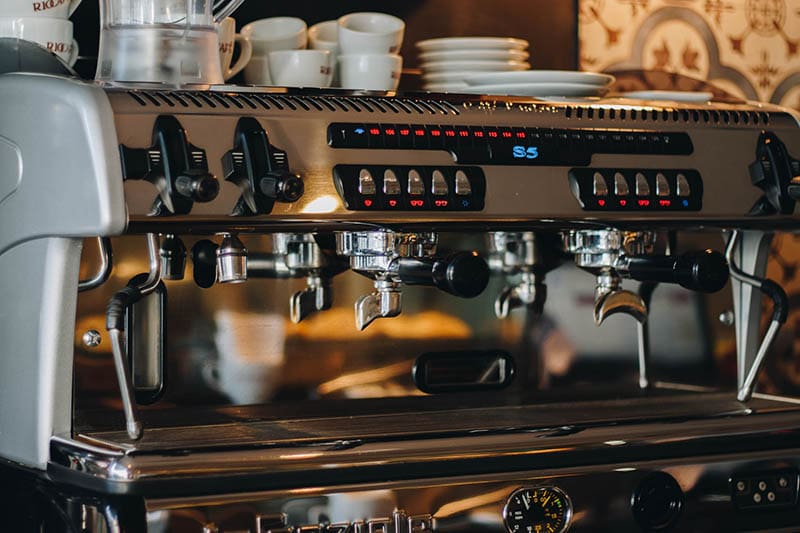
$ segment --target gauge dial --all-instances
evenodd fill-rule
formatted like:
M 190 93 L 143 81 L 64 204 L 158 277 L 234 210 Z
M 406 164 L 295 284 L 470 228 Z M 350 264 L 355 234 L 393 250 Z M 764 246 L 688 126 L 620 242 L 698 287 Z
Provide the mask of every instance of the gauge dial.
M 557 487 L 536 487 L 534 488 L 521 488 L 513 492 L 508 499 L 503 512 L 503 516 L 506 528 L 509 533 L 562 533 L 566 531 L 569 525 L 572 513 L 571 503 L 567 495 Z

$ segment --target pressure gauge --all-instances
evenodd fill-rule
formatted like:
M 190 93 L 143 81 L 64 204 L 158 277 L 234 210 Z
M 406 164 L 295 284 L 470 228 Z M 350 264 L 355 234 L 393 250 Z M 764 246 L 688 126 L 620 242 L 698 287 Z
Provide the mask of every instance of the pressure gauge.
M 518 489 L 509 496 L 503 512 L 503 516 L 506 529 L 509 533 L 564 533 L 569 527 L 572 514 L 572 507 L 569 497 L 561 490 L 556 487 L 549 486 L 522 488 Z

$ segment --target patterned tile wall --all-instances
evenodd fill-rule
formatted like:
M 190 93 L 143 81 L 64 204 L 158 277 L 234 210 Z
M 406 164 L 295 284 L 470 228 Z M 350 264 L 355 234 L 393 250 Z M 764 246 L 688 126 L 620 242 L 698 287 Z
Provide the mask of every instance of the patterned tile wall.
M 800 109 L 800 0 L 579 0 L 580 69 L 595 71 L 634 68 L 659 69 L 708 80 L 737 96 L 771 102 Z

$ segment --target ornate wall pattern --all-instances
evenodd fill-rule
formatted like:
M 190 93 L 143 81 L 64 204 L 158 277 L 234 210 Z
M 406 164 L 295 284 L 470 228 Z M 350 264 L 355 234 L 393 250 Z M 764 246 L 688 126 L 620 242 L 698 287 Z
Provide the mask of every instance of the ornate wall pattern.
M 740 97 L 771 102 L 800 109 L 800 0 L 579 0 L 579 25 L 580 69 L 595 71 L 635 68 L 659 69 L 707 80 Z

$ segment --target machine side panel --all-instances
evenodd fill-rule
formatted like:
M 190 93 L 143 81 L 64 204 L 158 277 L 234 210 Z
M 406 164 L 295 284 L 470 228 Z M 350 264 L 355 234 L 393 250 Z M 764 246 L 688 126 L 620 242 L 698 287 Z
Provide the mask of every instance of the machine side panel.
M 73 340 L 79 265 L 82 245 L 80 239 L 49 238 L 33 240 L 17 246 L 0 255 L 0 270 L 3 274 L 0 289 L 0 334 L 3 344 L 0 356 L 0 449 L 4 458 L 35 468 L 45 468 L 49 454 L 49 442 L 52 435 L 69 434 L 71 427 L 71 412 Z

